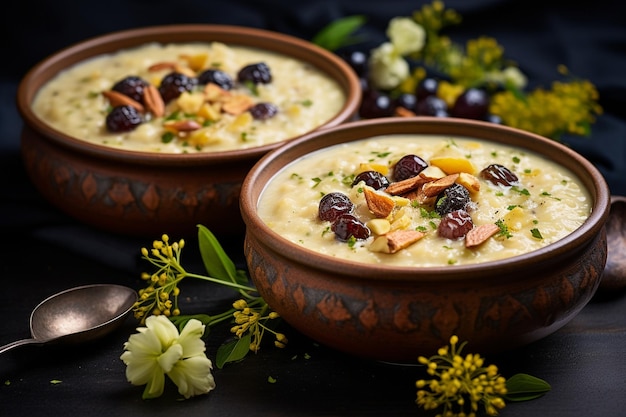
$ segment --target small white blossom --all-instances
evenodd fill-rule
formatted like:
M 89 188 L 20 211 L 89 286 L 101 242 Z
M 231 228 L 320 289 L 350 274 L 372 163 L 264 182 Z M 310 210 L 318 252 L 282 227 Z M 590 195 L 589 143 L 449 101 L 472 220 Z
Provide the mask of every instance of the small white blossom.
M 370 57 L 368 63 L 370 74 L 370 80 L 375 88 L 384 89 L 391 89 L 397 87 L 409 74 L 409 65 L 403 57 L 398 53 L 393 44 L 389 42 L 385 42 L 371 51 Z
M 387 35 L 397 51 L 401 56 L 420 51 L 424 47 L 426 35 L 425 31 L 422 26 L 416 23 L 413 19 L 406 17 L 396 17 L 390 20 L 387 30 Z
M 129 382 L 135 385 L 146 385 L 143 395 L 143 399 L 159 397 L 163 392 L 166 374 L 177 386 L 180 394 L 187 398 L 196 395 L 207 393 L 215 388 L 214 378 L 211 372 L 212 368 L 212 361 L 205 356 L 205 344 L 201 337 L 204 332 L 205 327 L 200 321 L 192 319 L 187 323 L 180 334 L 174 324 L 166 316 L 151 316 L 146 319 L 146 327 L 137 328 L 138 333 L 130 336 L 128 341 L 124 345 L 125 352 L 120 357 L 127 367 L 126 376 Z
M 505 84 L 510 84 L 517 88 L 521 90 L 525 88 L 527 84 L 527 77 L 516 67 L 507 67 L 502 71 Z

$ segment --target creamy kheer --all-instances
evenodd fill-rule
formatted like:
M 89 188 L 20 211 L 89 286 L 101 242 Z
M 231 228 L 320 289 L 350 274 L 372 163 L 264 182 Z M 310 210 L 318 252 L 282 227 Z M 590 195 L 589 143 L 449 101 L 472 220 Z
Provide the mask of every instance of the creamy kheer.
M 321 126 L 337 114 L 343 106 L 346 98 L 341 86 L 327 75 L 307 63 L 279 54 L 264 50 L 213 42 L 214 43 L 164 44 L 155 43 L 96 57 L 65 70 L 41 88 L 33 102 L 33 110 L 38 116 L 58 130 L 75 137 L 95 143 L 129 150 L 174 153 L 242 149 L 273 143 L 297 136 Z M 265 120 L 256 120 L 247 112 L 231 114 L 220 110 L 215 103 L 208 103 L 201 88 L 183 94 L 168 104 L 163 117 L 144 116 L 149 119 L 130 132 L 114 133 L 107 131 L 104 120 L 112 104 L 102 93 L 127 76 L 138 76 L 157 87 L 166 74 L 172 71 L 173 65 L 200 73 L 202 69 L 213 68 L 226 72 L 235 80 L 237 72 L 246 65 L 260 62 L 267 64 L 272 72 L 272 83 L 255 85 L 254 91 L 238 82 L 228 94 L 247 95 L 254 103 L 267 102 L 274 104 L 279 110 L 275 116 Z M 174 141 L 164 128 L 165 119 L 174 115 L 192 114 L 203 126 L 191 132 L 180 132 Z
M 291 163 L 274 176 L 261 195 L 258 205 L 259 215 L 269 227 L 284 237 L 309 249 L 340 258 L 364 262 L 404 266 L 436 266 L 470 264 L 506 258 L 529 252 L 557 241 L 581 226 L 590 214 L 592 202 L 588 193 L 573 173 L 537 154 L 491 142 L 457 137 L 392 135 L 388 137 L 376 137 L 334 146 L 314 152 Z M 423 238 L 394 253 L 385 253 L 374 242 L 388 229 L 378 230 L 376 223 L 380 221 L 368 205 L 364 192 L 367 187 L 363 182 L 351 186 L 356 174 L 365 170 L 375 170 L 389 176 L 396 161 L 408 154 L 418 155 L 426 161 L 439 161 L 433 172 L 439 169 L 459 172 L 468 171 L 463 177 L 475 179 L 477 183 L 456 180 L 472 190 L 470 214 L 475 228 L 484 225 L 498 225 L 497 232 L 478 245 L 467 248 L 464 236 L 458 239 L 441 238 L 436 231 L 441 218 L 434 210 L 432 201 L 407 198 L 403 196 L 386 196 L 394 201 L 391 213 L 383 219 L 391 225 L 390 230 L 422 231 Z M 355 206 L 355 215 L 373 231 L 367 239 L 343 241 L 337 239 L 331 229 L 329 221 L 321 221 L 318 216 L 319 203 L 322 196 L 334 192 L 347 194 Z M 519 178 L 516 186 L 497 185 L 480 177 L 480 171 L 492 163 L 506 167 Z M 382 189 L 374 191 L 385 196 Z M 451 173 L 442 172 L 441 177 Z

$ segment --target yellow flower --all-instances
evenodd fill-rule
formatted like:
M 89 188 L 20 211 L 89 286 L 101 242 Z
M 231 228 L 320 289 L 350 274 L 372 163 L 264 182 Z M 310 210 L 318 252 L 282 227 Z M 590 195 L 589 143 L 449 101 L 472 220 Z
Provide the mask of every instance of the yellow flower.
M 137 328 L 138 333 L 131 335 L 124 345 L 124 352 L 120 358 L 127 366 L 126 375 L 128 381 L 134 385 L 146 385 L 143 394 L 144 399 L 159 397 L 163 393 L 166 375 L 177 385 L 179 393 L 186 398 L 207 393 L 216 387 L 212 373 L 212 361 L 205 356 L 205 344 L 201 337 L 204 332 L 205 326 L 198 320 L 191 318 L 180 334 L 174 324 L 165 315 L 149 316 L 145 321 L 146 326 Z
M 505 407 L 504 396 L 507 392 L 506 379 L 498 374 L 498 368 L 494 365 L 484 366 L 484 360 L 479 354 L 471 354 L 461 355 L 465 343 L 458 345 L 458 337 L 454 335 L 450 339 L 450 345 L 440 348 L 437 354 L 429 358 L 419 356 L 419 362 L 426 366 L 426 371 L 433 379 L 416 381 L 417 393 L 416 403 L 426 410 L 433 410 L 443 406 L 443 412 L 436 417 L 468 416 L 476 415 L 480 404 L 484 407 L 486 414 L 493 416 L 498 415 L 498 410 Z
M 420 51 L 424 47 L 426 35 L 425 30 L 412 19 L 408 17 L 396 17 L 390 20 L 387 30 L 387 36 L 399 55 L 406 55 Z

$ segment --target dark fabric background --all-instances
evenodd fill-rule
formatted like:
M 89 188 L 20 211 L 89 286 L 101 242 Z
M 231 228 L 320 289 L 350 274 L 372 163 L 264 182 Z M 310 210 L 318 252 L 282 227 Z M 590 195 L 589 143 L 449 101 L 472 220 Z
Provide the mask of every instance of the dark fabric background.
M 68 0 L 58 0 L 53 2 L 13 2 L 13 13 L 3 12 L 0 17 L 3 62 L 0 66 L 0 145 L 3 169 L 20 167 L 16 163 L 21 121 L 15 110 L 14 99 L 17 83 L 29 68 L 50 54 L 73 43 L 111 31 L 149 25 L 180 23 L 213 23 L 243 25 L 269 29 L 309 39 L 326 24 L 342 16 L 363 13 L 369 20 L 363 31 L 372 46 L 382 41 L 387 23 L 392 16 L 408 15 L 425 1 L 387 0 L 326 0 L 314 1 L 268 0 L 264 1 L 242 0 L 217 1 L 169 0 L 146 0 L 91 2 Z M 604 173 L 614 193 L 626 194 L 626 87 L 626 6 L 618 0 L 603 0 L 565 3 L 542 0 L 450 0 L 444 3 L 463 15 L 463 23 L 449 31 L 453 40 L 460 42 L 482 35 L 493 36 L 503 45 L 508 56 L 518 62 L 531 81 L 531 86 L 548 86 L 557 76 L 557 64 L 565 64 L 573 74 L 590 80 L 598 87 L 605 113 L 594 127 L 591 138 L 566 138 L 567 142 L 593 161 Z
M 213 23 L 243 25 L 278 31 L 308 39 L 334 19 L 360 13 L 369 19 L 363 31 L 372 46 L 384 41 L 387 23 L 393 16 L 406 16 L 425 3 L 421 0 L 218 0 L 109 0 L 97 2 L 69 0 L 39 1 L 17 0 L 3 6 L 0 15 L 0 182 L 0 230 L 4 244 L 0 257 L 0 279 L 4 285 L 0 311 L 0 344 L 27 336 L 29 310 L 47 295 L 77 285 L 107 281 L 142 288 L 138 275 L 148 267 L 139 257 L 139 249 L 152 241 L 111 235 L 79 224 L 56 210 L 40 197 L 25 174 L 19 152 L 21 121 L 14 105 L 18 83 L 28 69 L 60 48 L 107 32 L 143 26 L 178 23 Z M 215 372 L 218 388 L 209 398 L 180 402 L 171 386 L 162 401 L 141 402 L 141 388 L 127 385 L 119 357 L 122 345 L 135 325 L 129 321 L 124 330 L 99 344 L 70 350 L 18 350 L 0 357 L 0 415 L 29 416 L 59 415 L 118 416 L 158 415 L 213 416 L 257 415 L 276 416 L 306 415 L 311 416 L 407 416 L 426 415 L 414 405 L 416 368 L 360 361 L 313 344 L 289 330 L 289 350 L 268 349 L 239 364 Z M 614 194 L 626 194 L 626 7 L 621 0 L 570 1 L 542 0 L 447 0 L 446 5 L 457 10 L 465 21 L 448 32 L 457 43 L 483 35 L 495 37 L 504 47 L 508 57 L 517 61 L 533 86 L 548 86 L 557 76 L 557 65 L 564 64 L 576 75 L 591 80 L 598 88 L 605 113 L 597 120 L 590 138 L 566 138 L 566 142 L 591 160 L 603 172 Z M 553 336 L 503 358 L 503 373 L 524 372 L 546 379 L 554 388 L 544 399 L 507 406 L 502 416 L 624 416 L 624 354 L 624 299 L 617 292 L 614 300 L 591 303 L 573 323 Z M 194 281 L 184 283 L 192 308 L 206 313 L 205 307 L 231 303 L 231 294 Z M 185 261 L 189 271 L 203 271 L 191 244 L 186 246 Z M 226 251 L 241 265 L 241 241 L 224 242 Z M 209 337 L 211 356 L 226 336 Z M 278 377 L 276 385 L 267 382 L 268 376 Z

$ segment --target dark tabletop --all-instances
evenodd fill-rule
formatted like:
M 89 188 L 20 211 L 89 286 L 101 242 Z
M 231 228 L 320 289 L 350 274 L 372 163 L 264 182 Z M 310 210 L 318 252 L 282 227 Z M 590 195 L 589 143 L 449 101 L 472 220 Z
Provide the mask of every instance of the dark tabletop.
M 95 3 L 61 0 L 47 3 L 13 2 L 17 12 L 0 14 L 3 63 L 0 67 L 0 171 L 4 191 L 0 195 L 0 229 L 3 241 L 0 263 L 2 290 L 0 297 L 0 345 L 29 336 L 29 312 L 48 295 L 75 286 L 93 283 L 117 283 L 138 289 L 143 286 L 138 275 L 149 267 L 139 257 L 139 249 L 160 236 L 142 238 L 114 235 L 82 225 L 56 210 L 40 197 L 24 172 L 19 151 L 21 123 L 14 101 L 19 80 L 31 66 L 62 47 L 113 30 L 168 23 L 225 23 L 266 28 L 309 39 L 325 24 L 344 15 L 363 14 L 369 18 L 365 31 L 373 45 L 382 42 L 387 21 L 394 16 L 407 16 L 423 2 L 323 0 L 317 2 L 180 0 L 176 2 L 155 0 L 113 1 Z M 181 402 L 174 385 L 168 385 L 161 399 L 142 401 L 142 388 L 128 384 L 120 358 L 123 344 L 134 331 L 137 323 L 129 317 L 117 331 L 93 343 L 71 347 L 23 347 L 0 355 L 0 416 L 87 415 L 99 416 L 184 415 L 188 417 L 246 415 L 281 416 L 381 415 L 400 416 L 429 415 L 415 405 L 415 381 L 425 376 L 421 367 L 389 364 L 361 359 L 321 346 L 283 325 L 290 342 L 285 350 L 266 346 L 257 354 L 214 371 L 217 388 L 208 395 Z M 493 36 L 504 46 L 507 55 L 518 62 L 534 86 L 548 86 L 556 76 L 556 65 L 565 64 L 571 72 L 594 83 L 600 92 L 600 103 L 604 109 L 589 138 L 567 137 L 565 142 L 591 160 L 603 172 L 613 194 L 626 194 L 626 13 L 619 1 L 601 0 L 565 5 L 536 0 L 449 0 L 445 4 L 461 13 L 465 21 L 449 33 L 458 42 L 482 35 Z M 550 336 L 521 349 L 487 357 L 488 362 L 497 364 L 505 377 L 523 371 L 550 382 L 552 390 L 542 398 L 522 403 L 508 403 L 501 416 L 626 416 L 626 296 L 622 290 L 608 294 L 601 292 L 568 324 Z M 221 287 L 189 280 L 182 285 L 189 296 L 184 312 L 218 313 L 236 294 Z M 214 360 L 217 348 L 229 335 L 227 326 L 214 328 L 206 338 L 208 357 Z M 242 267 L 242 236 L 220 238 L 227 252 Z M 189 269 L 203 272 L 192 240 L 184 254 Z

